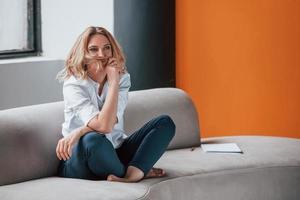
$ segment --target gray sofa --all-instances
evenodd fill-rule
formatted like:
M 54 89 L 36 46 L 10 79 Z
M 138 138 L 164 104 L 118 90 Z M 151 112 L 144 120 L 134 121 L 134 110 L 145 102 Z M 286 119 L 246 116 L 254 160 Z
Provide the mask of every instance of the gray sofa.
M 167 150 L 155 166 L 164 168 L 167 173 L 167 177 L 159 178 L 145 179 L 137 183 L 124 183 L 63 178 L 57 177 L 56 172 L 59 161 L 55 154 L 55 147 L 60 137 L 61 125 L 63 121 L 63 102 L 59 102 L 23 107 L 0 111 L 0 200 L 52 200 L 56 199 L 71 200 L 127 199 L 132 200 L 140 199 L 185 200 L 203 199 L 208 200 L 226 199 L 261 200 L 300 200 L 300 139 L 257 136 L 243 136 L 210 138 L 202 139 L 202 143 L 212 143 L 235 142 L 243 150 L 244 154 L 227 154 L 205 153 L 200 147 L 200 139 L 198 121 L 198 116 L 192 101 L 186 93 L 179 89 L 173 88 L 160 88 L 129 92 L 129 101 L 125 114 L 125 129 L 127 133 L 131 133 L 153 117 L 162 114 L 169 114 L 176 123 L 176 134 Z

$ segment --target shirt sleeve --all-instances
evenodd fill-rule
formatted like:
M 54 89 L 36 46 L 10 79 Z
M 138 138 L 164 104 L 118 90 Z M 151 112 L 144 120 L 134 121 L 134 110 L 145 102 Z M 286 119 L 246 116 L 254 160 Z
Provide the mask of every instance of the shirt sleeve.
M 64 97 L 65 107 L 68 111 L 73 112 L 78 119 L 80 119 L 85 126 L 87 126 L 88 122 L 93 118 L 99 113 L 99 108 L 92 103 L 87 91 L 85 90 L 88 89 L 80 85 L 72 84 L 67 84 L 69 85 L 64 85 L 63 92 Z
M 127 73 L 123 75 L 120 82 L 119 92 L 118 99 L 118 107 L 117 112 L 118 124 L 120 121 L 120 119 L 122 119 L 128 100 L 128 93 L 131 86 L 130 74 L 128 73 Z

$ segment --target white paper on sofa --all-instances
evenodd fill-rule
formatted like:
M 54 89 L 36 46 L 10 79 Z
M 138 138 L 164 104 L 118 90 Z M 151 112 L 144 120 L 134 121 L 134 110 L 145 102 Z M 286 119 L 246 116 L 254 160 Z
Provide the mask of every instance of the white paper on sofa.
M 202 148 L 204 152 L 208 152 L 221 153 L 243 153 L 241 149 L 240 149 L 236 143 L 219 143 L 217 144 L 201 144 L 201 148 Z

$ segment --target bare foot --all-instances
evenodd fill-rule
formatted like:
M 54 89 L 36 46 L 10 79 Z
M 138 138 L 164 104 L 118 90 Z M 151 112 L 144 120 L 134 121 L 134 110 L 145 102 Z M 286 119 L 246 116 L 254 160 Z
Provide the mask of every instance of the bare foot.
M 107 181 L 111 181 L 122 182 L 131 182 L 129 180 L 125 178 L 121 178 L 117 176 L 111 174 L 112 175 L 110 175 L 107 177 Z
M 107 177 L 107 181 L 125 182 L 137 182 L 141 180 L 142 179 L 143 179 L 143 178 L 134 178 L 131 177 L 129 178 L 125 176 L 124 178 L 121 178 L 112 174 Z M 144 178 L 145 178 L 145 179 L 148 178 L 153 178 L 162 177 L 166 175 L 166 173 L 163 169 L 157 168 L 152 168 Z
M 166 175 L 166 173 L 163 169 L 159 168 L 152 168 L 145 177 L 145 178 L 149 178 L 162 177 Z
M 126 173 L 124 177 L 124 178 L 119 177 L 112 174 L 111 174 L 107 177 L 107 181 L 111 181 L 126 182 L 136 182 L 140 181 L 143 177 L 144 175 L 143 171 L 138 168 L 133 166 L 129 166 L 127 169 Z

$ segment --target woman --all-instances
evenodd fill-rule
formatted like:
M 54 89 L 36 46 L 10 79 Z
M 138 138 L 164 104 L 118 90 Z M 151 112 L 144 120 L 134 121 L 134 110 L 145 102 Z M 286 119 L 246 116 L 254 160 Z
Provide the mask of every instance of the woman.
M 63 177 L 126 182 L 137 182 L 144 178 L 157 177 L 165 176 L 166 172 L 162 169 L 152 167 L 164 152 L 175 133 L 175 125 L 172 119 L 166 115 L 161 115 L 152 119 L 141 128 L 128 137 L 124 132 L 123 123 L 124 123 L 123 116 L 128 99 L 128 92 L 131 85 L 130 76 L 125 67 L 125 59 L 121 49 L 117 42 L 107 30 L 101 27 L 88 27 L 78 38 L 70 52 L 67 58 L 64 69 L 58 75 L 58 79 L 64 80 L 63 91 L 65 106 L 65 121 L 62 126 L 62 133 L 64 137 L 58 141 L 56 151 L 57 157 L 61 160 L 58 171 L 59 175 Z

